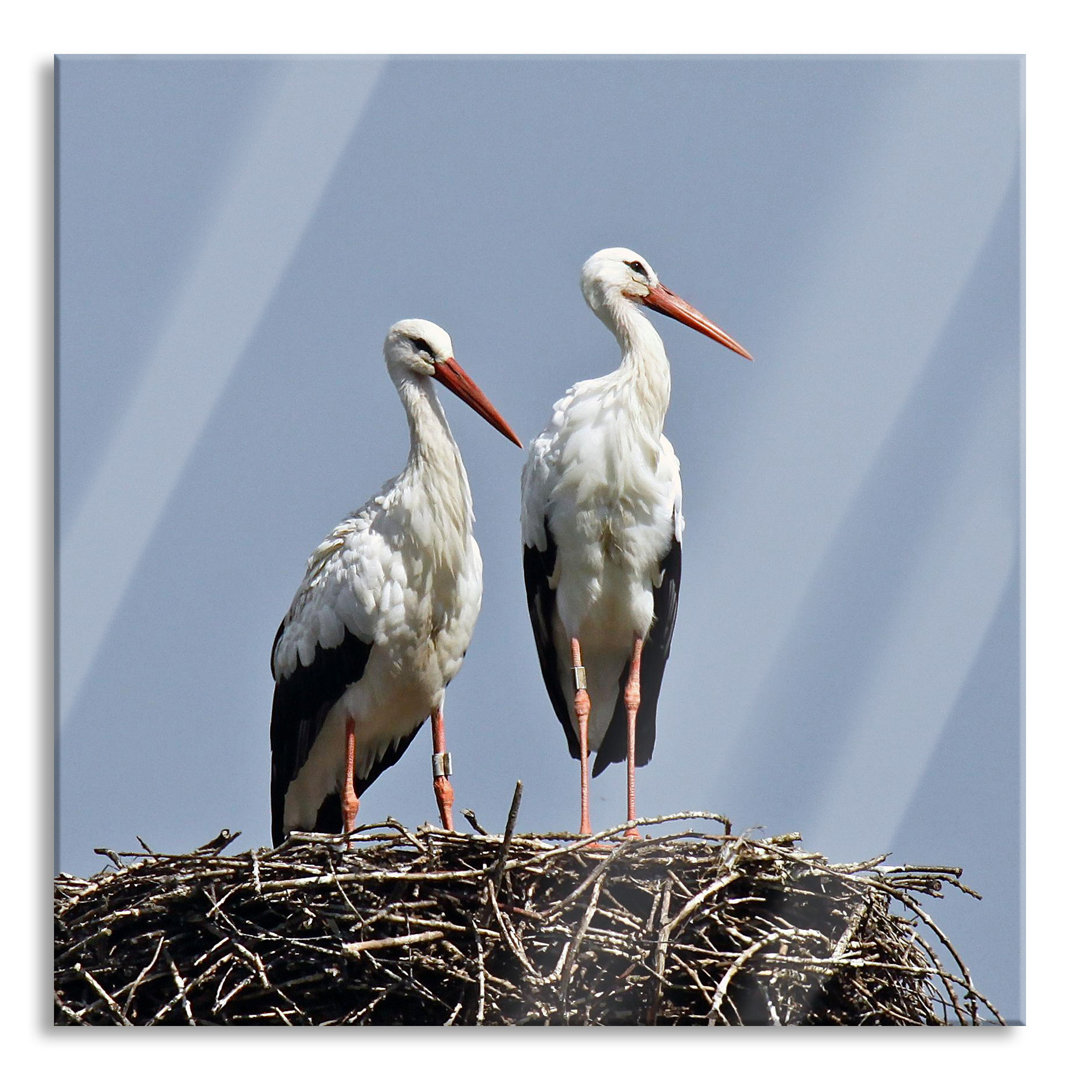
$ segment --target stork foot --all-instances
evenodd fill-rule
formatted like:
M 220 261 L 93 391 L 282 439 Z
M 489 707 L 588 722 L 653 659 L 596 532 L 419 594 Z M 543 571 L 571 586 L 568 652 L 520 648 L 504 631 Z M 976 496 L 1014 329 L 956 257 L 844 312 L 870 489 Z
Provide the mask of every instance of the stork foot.
M 346 720 L 345 730 L 346 738 L 344 772 L 341 794 L 342 831 L 346 847 L 350 845 L 349 835 L 354 828 L 359 806 L 359 800 L 355 791 L 354 773 L 355 763 L 355 720 L 350 717 Z
M 640 687 L 640 672 L 643 642 L 640 636 L 635 637 L 629 673 L 624 693 L 624 702 L 627 720 L 627 821 L 632 822 L 636 819 L 636 722 L 641 700 Z M 640 833 L 632 823 L 624 833 L 627 838 L 640 839 Z
M 433 745 L 432 766 L 434 791 L 442 825 L 448 831 L 454 832 L 453 817 L 454 791 L 449 778 L 452 774 L 451 756 L 446 747 L 445 728 L 442 707 L 438 706 L 431 714 Z
M 439 776 L 434 779 L 433 786 L 443 828 L 449 831 L 454 831 L 453 814 L 454 790 L 447 776 Z
M 575 686 L 574 708 L 578 727 L 580 771 L 580 833 L 584 836 L 592 835 L 589 804 L 589 787 L 588 764 L 589 749 L 588 740 L 588 726 L 591 709 L 591 702 L 587 689 L 586 671 L 582 661 L 580 644 L 577 638 L 571 638 L 571 667 Z
M 348 792 L 342 792 L 342 817 L 343 827 L 342 832 L 345 837 L 354 830 L 359 807 L 359 800 L 352 791 L 352 784 L 348 784 Z

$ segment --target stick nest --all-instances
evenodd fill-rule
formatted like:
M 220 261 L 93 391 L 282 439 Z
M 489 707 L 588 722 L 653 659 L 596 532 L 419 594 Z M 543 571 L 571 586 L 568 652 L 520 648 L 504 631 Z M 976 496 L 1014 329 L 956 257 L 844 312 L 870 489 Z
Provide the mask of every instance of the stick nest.
M 760 839 L 734 834 L 719 815 L 689 813 L 639 821 L 641 829 L 673 822 L 723 822 L 724 831 L 691 831 L 627 841 L 617 829 L 589 840 L 561 835 L 512 835 L 513 811 L 505 835 L 463 835 L 429 827 L 411 831 L 392 820 L 356 831 L 351 850 L 324 836 L 294 835 L 284 846 L 228 856 L 220 850 L 236 836 L 227 832 L 190 854 L 108 853 L 115 865 L 86 880 L 63 874 L 55 879 L 55 1022 L 80 1025 L 323 1024 L 715 1024 L 922 1025 L 1003 1023 L 999 1014 L 974 987 L 964 963 L 922 906 L 920 897 L 940 896 L 945 885 L 961 888 L 958 867 L 884 867 L 883 857 L 843 866 L 797 848 L 798 835 Z

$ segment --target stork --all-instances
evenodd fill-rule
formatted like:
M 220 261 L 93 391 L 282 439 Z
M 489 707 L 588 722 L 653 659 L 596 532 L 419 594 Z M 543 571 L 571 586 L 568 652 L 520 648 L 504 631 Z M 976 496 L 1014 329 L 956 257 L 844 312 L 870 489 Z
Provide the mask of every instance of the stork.
M 595 252 L 584 265 L 580 284 L 588 305 L 614 335 L 623 354 L 619 368 L 605 376 L 576 383 L 555 405 L 549 425 L 530 444 L 522 477 L 522 526 L 525 582 L 530 616 L 544 682 L 553 707 L 565 731 L 570 755 L 580 760 L 581 834 L 590 835 L 588 756 L 595 747 L 594 778 L 613 762 L 627 762 L 627 835 L 636 837 L 635 767 L 649 762 L 654 748 L 657 701 L 676 616 L 681 571 L 682 493 L 678 458 L 662 431 L 670 397 L 670 368 L 660 336 L 642 312 L 642 306 L 671 317 L 752 360 L 749 353 L 709 319 L 663 285 L 645 259 L 625 247 Z
M 453 796 L 443 717 L 444 689 L 460 668 L 482 603 L 482 561 L 472 530 L 472 500 L 466 471 L 432 381 L 439 381 L 520 448 L 517 436 L 455 359 L 449 334 L 433 322 L 411 318 L 392 325 L 384 344 L 384 361 L 407 414 L 411 444 L 404 471 L 331 531 L 309 556 L 305 576 L 274 639 L 270 668 L 276 683 L 271 717 L 271 798 L 273 843 L 280 844 L 290 830 L 349 833 L 354 826 L 360 795 L 383 771 L 398 761 L 428 716 L 432 720 L 434 788 L 442 825 L 451 831 Z

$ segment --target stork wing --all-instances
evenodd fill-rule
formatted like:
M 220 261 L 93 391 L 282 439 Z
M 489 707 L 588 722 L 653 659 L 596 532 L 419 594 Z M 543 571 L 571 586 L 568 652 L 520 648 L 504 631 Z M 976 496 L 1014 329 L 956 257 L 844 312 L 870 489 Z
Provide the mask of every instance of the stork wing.
M 679 537 L 681 530 L 677 507 L 673 527 L 671 547 L 661 564 L 661 577 L 659 586 L 653 590 L 654 602 L 654 618 L 643 644 L 640 674 L 641 698 L 636 725 L 635 750 L 636 766 L 643 766 L 650 761 L 655 744 L 656 714 L 661 683 L 670 648 L 677 612 L 679 587 L 681 576 L 681 543 Z M 620 677 L 620 691 L 612 719 L 597 753 L 592 773 L 595 778 L 609 764 L 626 760 L 627 753 L 627 722 L 624 693 L 629 671 L 629 660 Z
M 372 645 L 353 634 L 345 627 L 342 643 L 329 648 L 316 644 L 312 662 L 305 666 L 298 661 L 290 674 L 278 680 L 273 699 L 270 735 L 271 745 L 271 801 L 273 842 L 276 846 L 284 840 L 283 824 L 285 796 L 289 786 L 305 763 L 328 713 L 348 686 L 362 678 Z M 283 620 L 274 641 L 271 664 L 272 672 L 278 644 L 285 630 L 287 620 Z M 369 784 L 391 761 L 379 768 L 379 762 L 366 779 Z M 335 832 L 341 830 L 341 821 L 339 808 Z M 398 757 L 410 740 L 405 740 L 405 746 L 400 746 Z
M 558 655 L 554 640 L 553 622 L 555 606 L 555 593 L 548 584 L 555 567 L 557 549 L 545 516 L 543 524 L 547 547 L 541 550 L 526 543 L 523 550 L 523 567 L 529 613 L 542 674 L 552 706 L 566 734 L 570 755 L 580 759 L 580 746 L 576 724 L 571 718 L 568 704 L 562 686 Z

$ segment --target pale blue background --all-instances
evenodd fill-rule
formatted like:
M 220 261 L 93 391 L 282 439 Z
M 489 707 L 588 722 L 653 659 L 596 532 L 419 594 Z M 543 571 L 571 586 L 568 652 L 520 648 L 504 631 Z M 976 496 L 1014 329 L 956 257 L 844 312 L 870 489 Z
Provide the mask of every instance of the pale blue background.
M 680 616 L 661 701 L 656 758 L 638 775 L 640 811 L 720 810 L 740 829 L 801 830 L 807 847 L 840 861 L 891 851 L 890 861 L 961 865 L 983 902 L 955 896 L 931 908 L 1008 1019 L 1022 1019 L 1021 349 L 1022 63 L 1019 58 L 64 58 L 58 63 L 58 672 L 57 868 L 86 874 L 103 864 L 92 847 L 187 849 L 226 827 L 244 831 L 240 846 L 268 843 L 269 644 L 316 541 L 402 465 L 408 434 L 379 352 L 387 326 L 407 315 L 435 319 L 452 333 L 458 358 L 525 439 L 539 431 L 566 385 L 615 365 L 615 343 L 584 306 L 576 283 L 581 262 L 599 246 L 627 245 L 755 354 L 754 365 L 663 319 L 675 386 L 667 430 L 683 463 L 687 524 Z M 517 777 L 526 783 L 519 829 L 574 829 L 578 776 L 542 687 L 523 600 L 517 526 L 520 453 L 452 399 L 446 407 L 470 472 L 486 569 L 485 612 L 446 708 L 459 805 L 500 829 Z M 416 823 L 436 816 L 425 737 L 364 796 L 361 816 Z M 611 767 L 594 786 L 596 826 L 622 820 L 624 775 Z

